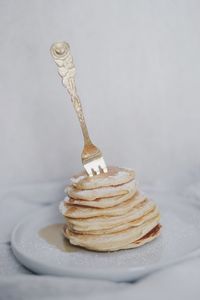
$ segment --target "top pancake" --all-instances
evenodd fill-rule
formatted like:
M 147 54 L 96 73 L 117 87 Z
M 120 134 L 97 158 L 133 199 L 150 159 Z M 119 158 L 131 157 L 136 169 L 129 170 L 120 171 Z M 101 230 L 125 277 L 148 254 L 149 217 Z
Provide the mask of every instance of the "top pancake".
M 72 183 L 75 188 L 82 190 L 95 189 L 101 187 L 115 186 L 127 183 L 135 178 L 135 174 L 133 170 L 125 168 L 122 168 L 110 166 L 107 173 L 101 173 L 92 177 L 90 177 L 84 172 L 78 174 L 71 178 Z

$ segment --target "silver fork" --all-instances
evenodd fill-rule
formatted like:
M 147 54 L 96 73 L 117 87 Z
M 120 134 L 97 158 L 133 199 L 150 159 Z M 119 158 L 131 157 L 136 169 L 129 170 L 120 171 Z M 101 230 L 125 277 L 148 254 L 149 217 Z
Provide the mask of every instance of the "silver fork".
M 95 174 L 99 175 L 102 170 L 105 174 L 107 171 L 107 167 L 101 152 L 100 149 L 95 146 L 91 141 L 86 124 L 82 107 L 79 96 L 78 97 L 75 81 L 75 68 L 70 50 L 69 44 L 65 42 L 58 42 L 53 44 L 50 50 L 52 56 L 58 68 L 58 72 L 62 79 L 62 83 L 69 93 L 75 110 L 78 117 L 79 121 L 81 127 L 84 140 L 84 147 L 81 156 L 82 162 L 84 167 L 86 171 L 89 176 L 93 176 Z

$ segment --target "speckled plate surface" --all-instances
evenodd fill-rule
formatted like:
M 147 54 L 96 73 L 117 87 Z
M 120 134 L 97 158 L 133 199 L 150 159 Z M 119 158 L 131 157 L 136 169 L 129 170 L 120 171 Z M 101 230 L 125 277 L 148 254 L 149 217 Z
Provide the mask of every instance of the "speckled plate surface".
M 59 214 L 57 205 L 45 208 L 23 219 L 15 228 L 13 232 L 11 241 L 14 254 L 21 263 L 31 270 L 39 274 L 80 277 L 98 279 L 105 279 L 117 281 L 129 281 L 137 279 L 147 274 L 156 270 L 173 264 L 200 254 L 200 207 L 194 203 L 187 203 L 177 198 L 172 199 L 167 197 L 157 197 L 155 199 L 160 208 L 161 214 L 161 223 L 163 226 L 161 236 L 152 242 L 136 249 L 128 250 L 124 250 L 112 253 L 98 253 L 89 251 L 74 247 L 68 247 L 67 243 L 57 247 L 57 243 L 63 242 L 61 231 L 61 225 L 53 225 L 64 223 L 63 217 Z M 51 241 L 46 237 L 51 230 Z

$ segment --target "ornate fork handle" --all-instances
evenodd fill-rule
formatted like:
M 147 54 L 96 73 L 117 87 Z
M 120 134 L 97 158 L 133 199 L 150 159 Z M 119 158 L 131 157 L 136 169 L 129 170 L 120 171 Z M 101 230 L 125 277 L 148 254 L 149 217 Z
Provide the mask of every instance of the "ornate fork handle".
M 79 96 L 78 97 L 75 81 L 75 74 L 76 72 L 75 67 L 72 56 L 70 52 L 70 47 L 68 46 L 70 45 L 65 42 L 54 43 L 51 48 L 51 53 L 58 68 L 58 72 L 62 79 L 62 83 L 69 93 L 71 97 L 71 100 L 79 120 L 83 135 L 84 139 L 84 144 L 87 145 L 92 144 L 89 135 L 85 120 L 83 111 Z

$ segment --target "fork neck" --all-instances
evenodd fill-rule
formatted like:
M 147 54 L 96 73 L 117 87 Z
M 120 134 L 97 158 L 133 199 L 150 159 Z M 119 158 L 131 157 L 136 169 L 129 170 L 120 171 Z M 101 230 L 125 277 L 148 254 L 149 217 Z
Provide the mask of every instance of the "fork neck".
M 84 144 L 85 146 L 92 145 L 92 141 L 91 141 L 87 127 L 85 123 L 86 122 L 82 123 L 81 122 L 81 127 L 84 140 Z

